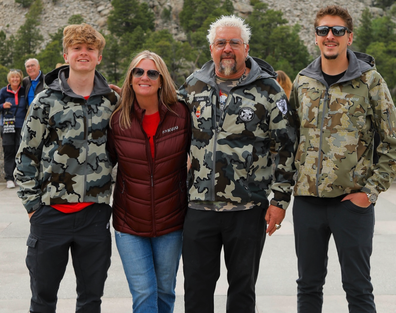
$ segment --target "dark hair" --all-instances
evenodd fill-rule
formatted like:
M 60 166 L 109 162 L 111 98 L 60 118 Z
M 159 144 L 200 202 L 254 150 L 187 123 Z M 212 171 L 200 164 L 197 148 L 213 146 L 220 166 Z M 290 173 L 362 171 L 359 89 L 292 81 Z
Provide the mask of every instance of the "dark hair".
M 333 16 L 337 16 L 343 19 L 346 25 L 345 25 L 352 33 L 353 31 L 353 22 L 352 18 L 347 9 L 341 7 L 336 5 L 331 5 L 321 9 L 317 12 L 315 20 L 314 25 L 316 28 L 318 26 L 319 22 L 323 17 L 328 15 Z

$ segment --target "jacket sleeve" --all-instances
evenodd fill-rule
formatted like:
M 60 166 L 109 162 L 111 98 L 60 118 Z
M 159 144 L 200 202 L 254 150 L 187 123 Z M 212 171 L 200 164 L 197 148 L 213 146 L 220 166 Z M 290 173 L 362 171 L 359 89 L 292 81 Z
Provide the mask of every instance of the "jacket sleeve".
M 113 167 L 117 164 L 118 160 L 116 149 L 114 142 L 114 131 L 110 126 L 108 130 L 107 137 L 106 148 L 109 154 L 110 160 L 111 162 Z
M 0 111 L 3 111 L 3 104 L 5 103 L 5 99 L 3 91 L 5 89 L 1 89 L 0 92 Z
M 14 176 L 20 188 L 18 195 L 22 200 L 22 202 L 28 213 L 30 213 L 38 209 L 41 204 L 41 197 L 42 193 L 41 186 L 43 182 L 43 173 L 40 172 L 40 166 L 42 159 L 42 154 L 44 143 L 49 135 L 49 107 L 41 103 L 40 99 L 36 98 L 32 103 L 31 108 L 22 128 L 21 141 L 16 157 L 16 168 L 14 172 Z
M 271 188 L 274 196 L 270 203 L 280 208 L 286 209 L 288 206 L 291 198 L 292 188 L 294 181 L 293 177 L 295 172 L 294 159 L 298 141 L 298 120 L 296 112 L 290 105 L 287 100 L 286 96 L 283 91 L 275 95 L 271 110 L 270 121 L 269 126 L 273 143 L 271 145 L 275 163 L 274 180 Z
M 395 178 L 396 174 L 396 110 L 386 83 L 379 73 L 373 70 L 373 75 L 371 75 L 369 83 L 369 95 L 373 111 L 374 127 L 380 136 L 381 142 L 377 148 L 377 152 L 379 157 L 377 163 L 373 165 L 373 175 L 367 179 L 367 183 L 362 189 L 363 192 L 377 194 L 388 189 Z

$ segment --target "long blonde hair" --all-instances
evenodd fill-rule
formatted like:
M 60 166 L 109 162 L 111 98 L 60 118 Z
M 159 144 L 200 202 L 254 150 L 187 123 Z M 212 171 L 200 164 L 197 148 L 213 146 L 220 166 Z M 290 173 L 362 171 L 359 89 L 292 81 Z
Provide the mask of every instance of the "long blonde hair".
M 111 118 L 113 117 L 116 112 L 120 111 L 119 121 L 121 128 L 129 128 L 131 124 L 131 120 L 130 116 L 135 98 L 135 93 L 132 87 L 132 71 L 142 60 L 147 59 L 152 60 L 160 73 L 161 87 L 158 92 L 159 98 L 159 103 L 162 103 L 172 112 L 171 106 L 177 102 L 176 87 L 174 82 L 172 79 L 165 63 L 161 57 L 155 53 L 147 50 L 144 50 L 136 55 L 131 62 L 126 75 L 121 91 L 121 99 L 120 104 L 114 112 Z

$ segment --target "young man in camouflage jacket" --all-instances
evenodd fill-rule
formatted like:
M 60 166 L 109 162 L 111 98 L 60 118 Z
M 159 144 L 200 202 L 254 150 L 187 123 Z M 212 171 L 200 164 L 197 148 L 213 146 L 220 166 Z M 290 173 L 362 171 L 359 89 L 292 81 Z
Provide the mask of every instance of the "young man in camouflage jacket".
M 316 18 L 316 42 L 322 55 L 298 74 L 294 82 L 290 103 L 298 112 L 300 123 L 300 138 L 296 156 L 297 177 L 294 192 L 295 196 L 293 210 L 296 250 L 298 258 L 298 313 L 322 313 L 323 294 L 322 290 L 325 282 L 329 237 L 333 235 L 337 248 L 342 274 L 342 281 L 349 305 L 349 313 L 376 313 L 370 278 L 370 260 L 374 227 L 374 205 L 380 192 L 387 190 L 395 177 L 396 169 L 396 111 L 386 84 L 380 74 L 376 71 L 373 58 L 367 55 L 353 52 L 347 49 L 353 39 L 353 28 L 352 19 L 347 10 L 337 6 L 330 6 L 318 11 Z M 380 135 L 381 142 L 377 149 L 374 143 L 375 131 Z M 379 157 L 377 162 L 373 161 L 375 147 Z
M 242 19 L 230 15 L 220 19 L 211 25 L 208 37 L 213 61 L 206 63 L 202 69 L 192 74 L 179 90 L 179 99 L 187 104 L 192 114 L 191 178 L 189 192 L 189 207 L 184 225 L 183 244 L 183 260 L 185 283 L 185 312 L 213 313 L 213 299 L 216 282 L 220 273 L 220 250 L 224 248 L 229 286 L 227 304 L 227 312 L 255 313 L 255 287 L 266 231 L 271 235 L 280 226 L 290 199 L 294 170 L 293 163 L 296 144 L 296 131 L 292 113 L 288 107 L 285 94 L 276 81 L 276 75 L 271 66 L 265 62 L 248 56 L 250 31 Z M 272 190 L 274 194 L 270 206 L 268 198 Z M 271 175 L 275 163 L 275 175 Z
M 26 262 L 30 273 L 32 294 L 30 312 L 55 312 L 59 285 L 65 271 L 70 249 L 77 282 L 77 299 L 76 312 L 100 312 L 100 304 L 111 256 L 111 236 L 109 228 L 109 220 L 112 210 L 109 204 L 111 193 L 111 173 L 112 167 L 106 151 L 107 128 L 110 117 L 117 103 L 117 97 L 108 86 L 106 81 L 95 69 L 102 59 L 102 53 L 105 43 L 103 36 L 87 24 L 66 26 L 63 33 L 64 59 L 69 65 L 57 69 L 47 75 L 45 79 L 48 89 L 38 94 L 33 101 L 22 131 L 22 141 L 16 158 L 17 166 L 14 174 L 20 188 L 19 195 L 29 215 L 31 224 Z

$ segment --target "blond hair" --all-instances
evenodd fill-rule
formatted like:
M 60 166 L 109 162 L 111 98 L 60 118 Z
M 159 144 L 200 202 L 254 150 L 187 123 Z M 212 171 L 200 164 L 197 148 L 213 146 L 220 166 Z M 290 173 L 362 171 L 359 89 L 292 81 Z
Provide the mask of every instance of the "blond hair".
M 285 92 L 288 99 L 289 99 L 292 87 L 292 83 L 289 77 L 284 71 L 280 70 L 276 71 L 277 75 L 278 73 L 277 80 L 278 82 Z
M 23 74 L 21 70 L 17 69 L 11 69 L 7 75 L 7 79 L 8 83 L 12 83 L 10 81 L 12 75 L 16 75 L 15 74 L 19 76 L 20 78 L 20 85 L 22 84 L 23 76 Z
M 63 33 L 63 52 L 67 53 L 68 48 L 73 46 L 77 44 L 86 44 L 94 47 L 94 48 L 99 50 L 99 54 L 101 56 L 106 43 L 104 38 L 102 34 L 101 34 L 91 26 L 87 24 L 83 23 L 79 24 L 70 25 L 64 28 Z
M 131 120 L 130 116 L 135 98 L 135 93 L 132 86 L 132 70 L 143 60 L 147 59 L 153 61 L 160 74 L 159 79 L 161 79 L 161 87 L 158 92 L 159 102 L 164 104 L 172 112 L 171 106 L 177 102 L 176 88 L 165 63 L 161 57 L 155 53 L 147 50 L 145 50 L 136 55 L 131 62 L 126 75 L 121 91 L 121 99 L 120 104 L 114 112 L 111 118 L 113 117 L 116 112 L 120 111 L 119 119 L 121 128 L 129 128 L 131 124 Z

